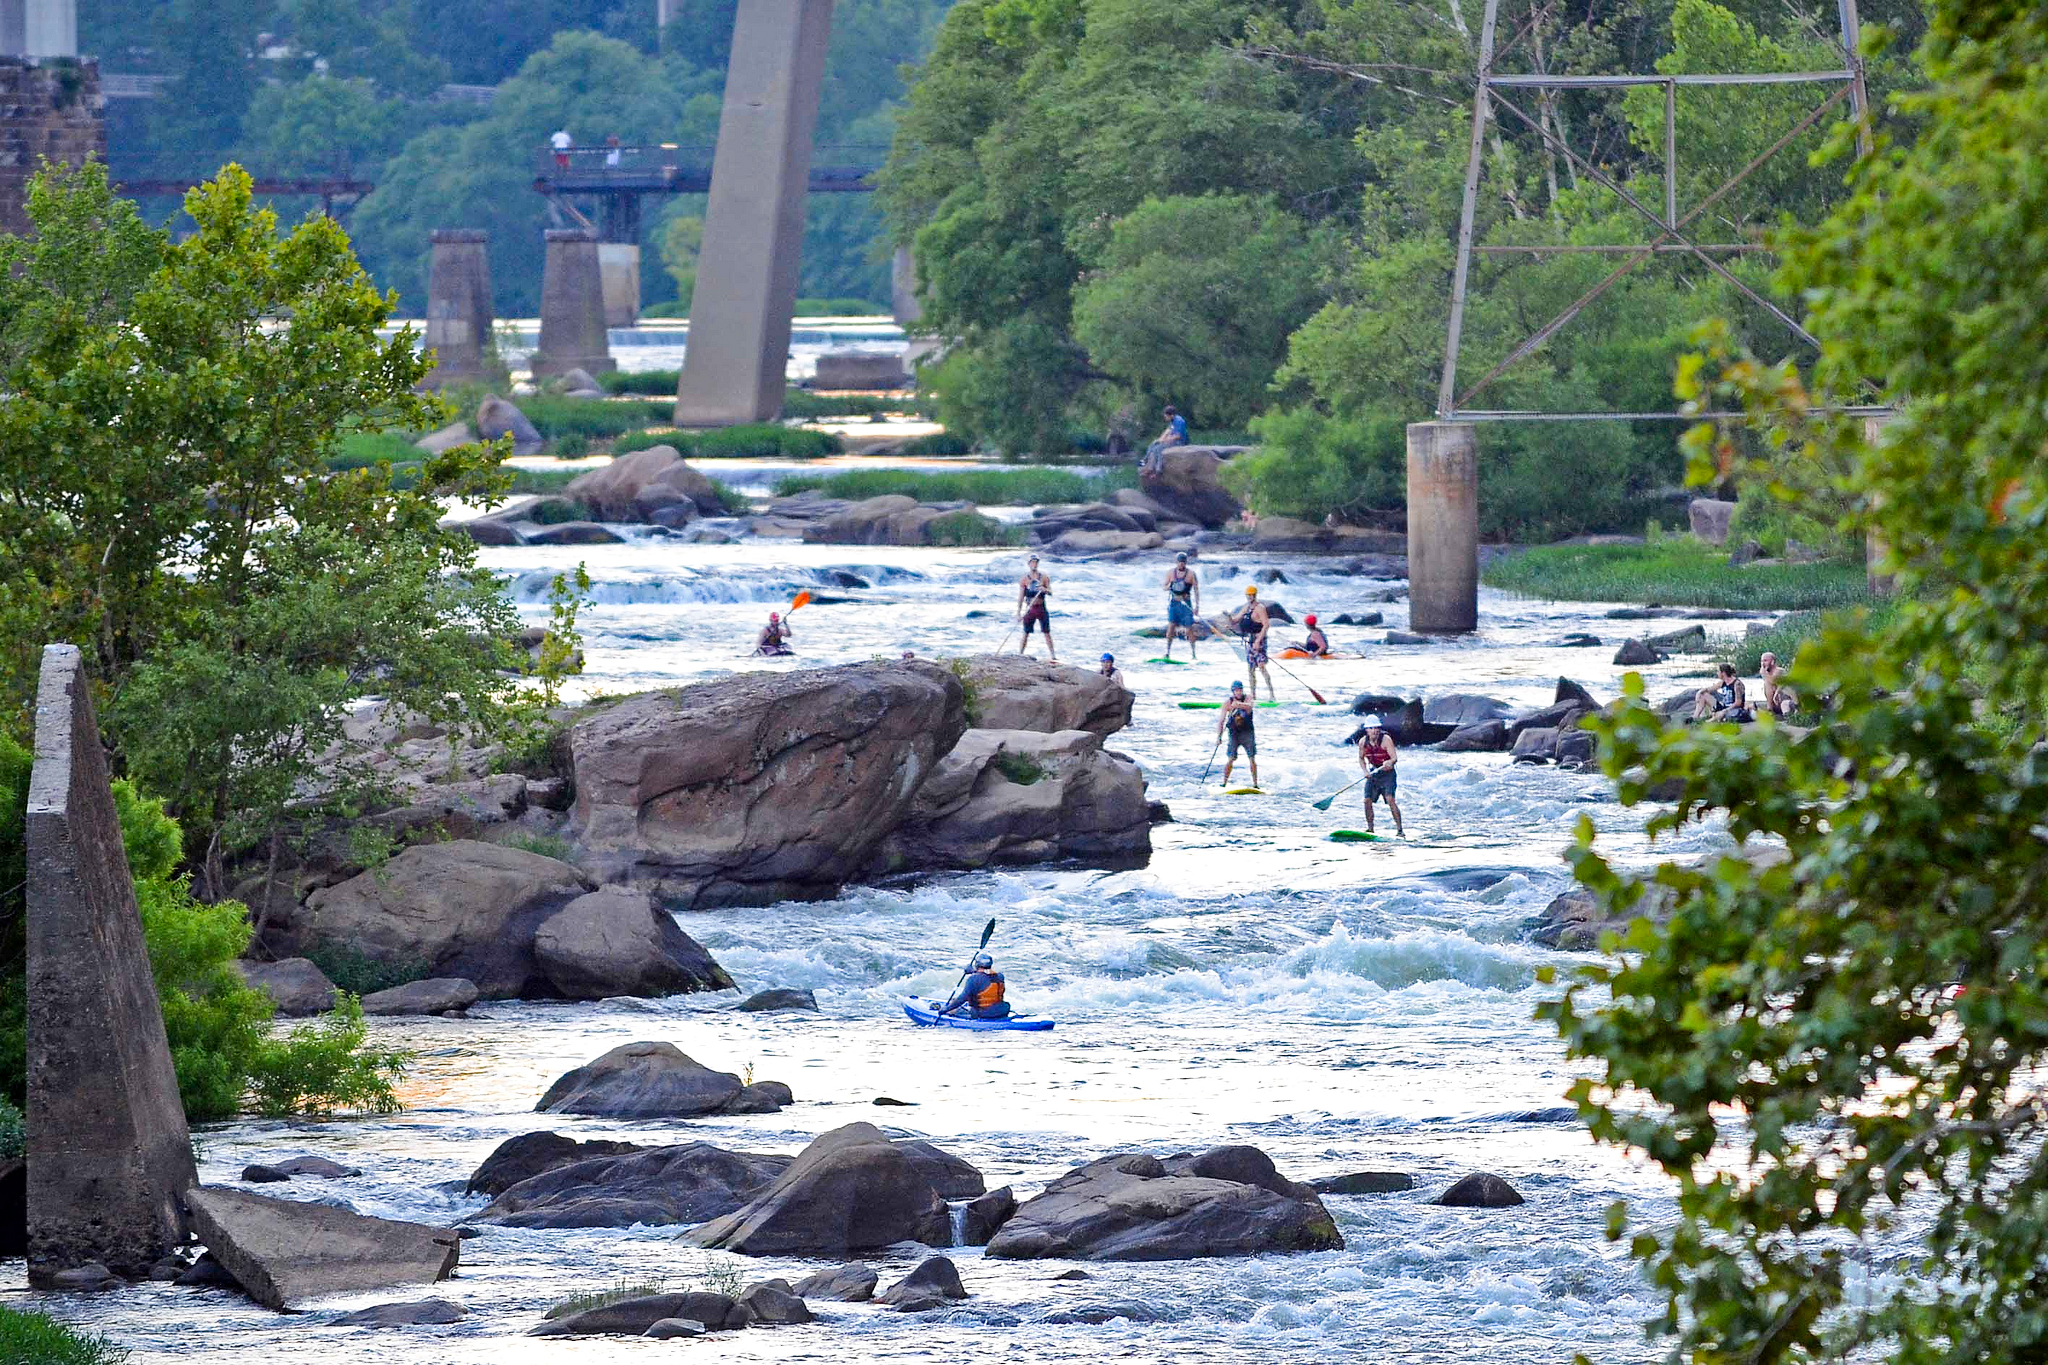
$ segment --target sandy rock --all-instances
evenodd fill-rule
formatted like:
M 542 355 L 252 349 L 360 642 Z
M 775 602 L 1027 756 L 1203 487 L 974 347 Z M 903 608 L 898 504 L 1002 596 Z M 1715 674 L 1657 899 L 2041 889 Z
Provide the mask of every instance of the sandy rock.
M 1456 1182 L 1434 1202 L 1447 1207 L 1500 1208 L 1517 1206 L 1527 1202 L 1505 1179 L 1487 1173 L 1476 1173 L 1465 1177 Z
M 333 1320 L 329 1325 L 377 1328 L 429 1325 L 447 1325 L 462 1321 L 467 1317 L 467 1311 L 462 1305 L 446 1299 L 428 1299 L 419 1301 L 382 1304 L 345 1314 Z
M 361 1000 L 363 1012 L 371 1016 L 401 1016 L 442 1014 L 466 1009 L 480 998 L 479 987 L 469 979 L 457 977 L 437 977 L 412 982 L 364 996 Z
M 1695 537 L 1707 544 L 1718 546 L 1726 543 L 1737 504 L 1731 501 L 1701 498 L 1694 498 L 1688 505 L 1690 528 Z
M 482 440 L 495 440 L 509 435 L 513 442 L 513 455 L 520 456 L 538 454 L 546 442 L 535 426 L 516 405 L 498 395 L 488 395 L 481 401 L 475 415 L 474 429 Z
M 543 1322 L 528 1333 L 534 1336 L 615 1335 L 643 1336 L 657 1323 L 677 1318 L 700 1324 L 708 1331 L 737 1330 L 748 1326 L 749 1316 L 732 1298 L 709 1292 L 682 1292 L 651 1295 L 626 1300 Z
M 618 522 L 647 520 L 646 509 L 676 505 L 652 495 L 649 490 L 666 489 L 708 513 L 721 506 L 714 482 L 686 462 L 674 447 L 661 445 L 619 456 L 608 465 L 593 469 L 571 481 L 563 490 L 564 496 L 581 501 L 600 519 Z
M 1051 1182 L 1042 1194 L 1024 1203 L 989 1243 L 987 1256 L 1018 1259 L 1155 1260 L 1342 1248 L 1343 1240 L 1314 1190 L 1281 1178 L 1263 1153 L 1247 1147 L 1224 1147 L 1167 1162 L 1140 1153 L 1090 1162 Z
M 768 988 L 755 993 L 734 1008 L 744 1012 L 817 1011 L 818 1007 L 812 990 L 799 988 Z
M 866 866 L 882 840 L 909 810 L 921 785 L 965 729 L 962 687 L 950 672 L 934 664 L 890 662 L 776 673 L 762 672 L 628 699 L 575 726 L 571 738 L 577 792 L 574 822 L 591 865 L 604 867 L 612 878 L 655 879 L 666 894 L 698 906 L 827 897 Z
M 452 1273 L 459 1259 L 459 1239 L 452 1230 L 414 1223 L 367 1217 L 331 1205 L 279 1200 L 210 1186 L 187 1191 L 182 1198 L 195 1235 L 255 1301 L 278 1310 L 306 1300 L 400 1284 L 437 1282 Z
M 732 1212 L 766 1189 L 790 1165 L 791 1157 L 726 1151 L 701 1141 L 579 1161 L 552 1168 L 508 1187 L 474 1218 L 479 1223 L 526 1228 L 616 1228 L 697 1223 Z
M 537 1112 L 619 1117 L 652 1117 L 685 1118 L 721 1112 L 737 1098 L 744 1087 L 739 1076 L 706 1068 L 668 1042 L 635 1042 L 616 1047 L 599 1058 L 558 1078 L 535 1106 Z
M 539 925 L 533 941 L 534 960 L 553 994 L 568 1000 L 597 1000 L 620 996 L 649 997 L 696 991 L 733 989 L 732 980 L 704 948 L 678 927 L 672 915 L 660 909 L 644 889 L 610 885 L 573 900 Z
M 950 1244 L 950 1221 L 945 1200 L 925 1164 L 870 1124 L 856 1122 L 815 1138 L 770 1189 L 743 1208 L 688 1234 L 697 1244 L 752 1255 L 835 1255 L 883 1248 L 906 1240 L 941 1246 Z
M 378 869 L 312 893 L 293 921 L 294 944 L 339 943 L 389 966 L 423 960 L 435 976 L 468 978 L 485 998 L 518 998 L 537 974 L 532 952 L 533 932 L 543 920 L 591 887 L 584 875 L 566 863 L 512 847 L 466 840 L 408 846 Z
M 1134 693 L 1093 670 L 1008 653 L 971 656 L 965 665 L 975 693 L 975 728 L 1053 732 L 1085 729 L 1105 738 L 1130 724 Z
M 847 1302 L 867 1302 L 873 1298 L 879 1276 L 872 1268 L 859 1262 L 850 1262 L 831 1270 L 818 1272 L 795 1284 L 793 1292 L 802 1298 Z
M 303 956 L 270 963 L 239 960 L 234 964 L 247 985 L 270 996 L 280 1017 L 302 1017 L 326 1013 L 334 1008 L 337 998 L 337 989 L 313 962 Z
M 593 1159 L 640 1152 L 646 1149 L 634 1143 L 597 1139 L 579 1142 L 554 1132 L 534 1132 L 513 1137 L 500 1144 L 473 1173 L 464 1189 L 466 1194 L 481 1193 L 495 1197 L 518 1184 L 546 1172 Z
M 1141 478 L 1141 488 L 1146 497 L 1167 516 L 1215 530 L 1242 513 L 1242 506 L 1223 485 L 1219 474 L 1223 463 L 1243 447 L 1187 446 L 1172 447 L 1163 452 L 1161 466 L 1156 476 Z

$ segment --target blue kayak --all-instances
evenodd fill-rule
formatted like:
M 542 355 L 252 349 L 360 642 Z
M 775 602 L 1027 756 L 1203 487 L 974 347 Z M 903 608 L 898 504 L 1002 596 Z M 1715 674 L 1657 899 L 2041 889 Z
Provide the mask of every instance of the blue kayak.
M 1055 1027 L 1054 1021 L 1019 1017 L 1003 1019 L 979 1019 L 954 1015 L 941 1015 L 932 1007 L 907 1000 L 901 1003 L 903 1010 L 913 1023 L 922 1026 L 935 1026 L 978 1031 L 1049 1031 Z

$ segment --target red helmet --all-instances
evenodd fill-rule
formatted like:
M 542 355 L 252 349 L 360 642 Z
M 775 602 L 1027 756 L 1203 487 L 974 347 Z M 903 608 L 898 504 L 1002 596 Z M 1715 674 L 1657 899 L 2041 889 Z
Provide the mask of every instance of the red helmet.
M 1308 614 L 1305 618 L 1306 625 L 1313 626 L 1317 624 L 1317 616 L 1314 614 Z
M 771 611 L 769 618 L 770 622 L 778 622 L 780 619 L 779 613 Z

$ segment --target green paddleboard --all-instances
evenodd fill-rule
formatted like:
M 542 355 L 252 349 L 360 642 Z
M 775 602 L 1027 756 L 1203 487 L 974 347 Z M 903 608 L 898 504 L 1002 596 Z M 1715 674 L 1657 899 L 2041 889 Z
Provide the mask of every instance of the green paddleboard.
M 1388 837 L 1379 835 L 1375 832 L 1367 832 L 1345 829 L 1331 831 L 1328 837 L 1331 841 L 1342 842 L 1382 842 L 1389 841 Z
M 1149 664 L 1184 666 L 1191 664 L 1192 660 L 1157 657 L 1143 661 Z
M 1177 704 L 1182 709 L 1220 709 L 1224 703 L 1217 701 L 1192 701 L 1184 700 Z M 1283 704 L 1276 701 L 1263 701 L 1254 703 L 1255 707 L 1263 709 L 1277 707 Z
M 1265 794 L 1262 788 L 1251 787 L 1226 789 L 1222 794 L 1237 796 L 1259 794 Z

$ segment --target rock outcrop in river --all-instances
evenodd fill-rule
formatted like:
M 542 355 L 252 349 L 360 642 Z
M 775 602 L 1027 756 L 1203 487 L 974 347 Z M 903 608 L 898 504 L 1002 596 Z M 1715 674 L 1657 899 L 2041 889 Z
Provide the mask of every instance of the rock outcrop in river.
M 870 1123 L 854 1123 L 821 1135 L 805 1148 L 769 1189 L 741 1209 L 697 1229 L 690 1237 L 696 1244 L 752 1255 L 839 1255 L 912 1241 L 943 1247 L 952 1244 L 947 1199 L 982 1194 L 983 1180 L 972 1168 L 925 1142 L 894 1142 Z

